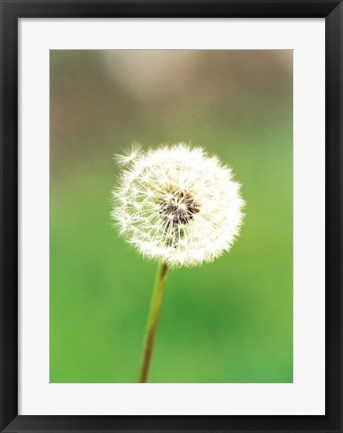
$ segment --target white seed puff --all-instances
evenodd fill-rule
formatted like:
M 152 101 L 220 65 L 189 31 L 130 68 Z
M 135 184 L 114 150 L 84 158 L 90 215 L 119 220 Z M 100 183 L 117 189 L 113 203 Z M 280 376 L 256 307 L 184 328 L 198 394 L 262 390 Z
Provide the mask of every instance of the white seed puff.
M 244 202 L 240 195 L 240 184 L 233 180 L 231 169 L 221 164 L 217 157 L 207 155 L 203 149 L 180 144 L 142 151 L 135 145 L 127 155 L 117 155 L 117 162 L 125 166 L 120 178 L 118 187 L 113 191 L 114 205 L 112 216 L 120 233 L 147 258 L 161 260 L 171 266 L 183 266 L 196 265 L 213 260 L 225 251 L 229 251 L 233 242 L 238 235 L 242 221 L 242 209 Z

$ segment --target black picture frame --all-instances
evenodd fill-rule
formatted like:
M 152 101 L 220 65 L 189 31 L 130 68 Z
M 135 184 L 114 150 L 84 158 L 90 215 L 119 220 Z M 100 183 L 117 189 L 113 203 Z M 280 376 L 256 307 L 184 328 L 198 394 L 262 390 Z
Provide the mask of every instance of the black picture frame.
M 0 0 L 1 10 L 1 219 L 1 333 L 0 432 L 117 432 L 121 431 L 152 432 L 220 431 L 225 432 L 343 432 L 342 415 L 342 271 L 342 71 L 342 35 L 343 11 L 342 2 L 338 0 L 198 0 L 194 1 L 166 0 L 147 1 L 83 0 L 64 1 Z M 268 18 L 325 18 L 326 27 L 326 250 L 326 415 L 321 416 L 24 416 L 18 414 L 18 142 L 18 19 L 23 18 L 78 18 L 107 17 L 169 17 L 203 17 L 220 18 L 227 17 Z

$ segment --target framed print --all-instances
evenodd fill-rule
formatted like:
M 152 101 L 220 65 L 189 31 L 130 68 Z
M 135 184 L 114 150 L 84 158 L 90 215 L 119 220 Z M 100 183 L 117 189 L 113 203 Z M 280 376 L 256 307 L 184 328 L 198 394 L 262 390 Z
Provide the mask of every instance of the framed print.
M 340 1 L 194 2 L 49 1 L 43 2 L 1 1 L 2 174 L 1 213 L 1 432 L 147 431 L 304 432 L 342 432 L 341 383 L 341 287 L 342 5 Z

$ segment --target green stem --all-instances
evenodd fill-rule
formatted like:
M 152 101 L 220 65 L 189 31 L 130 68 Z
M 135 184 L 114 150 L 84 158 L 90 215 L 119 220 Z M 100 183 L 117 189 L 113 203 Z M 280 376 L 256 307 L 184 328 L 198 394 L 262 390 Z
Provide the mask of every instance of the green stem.
M 157 272 L 156 276 L 155 285 L 153 291 L 145 338 L 143 357 L 139 381 L 141 383 L 146 383 L 148 376 L 152 353 L 153 349 L 160 315 L 163 293 L 166 277 L 167 270 L 168 268 L 166 263 L 160 262 Z

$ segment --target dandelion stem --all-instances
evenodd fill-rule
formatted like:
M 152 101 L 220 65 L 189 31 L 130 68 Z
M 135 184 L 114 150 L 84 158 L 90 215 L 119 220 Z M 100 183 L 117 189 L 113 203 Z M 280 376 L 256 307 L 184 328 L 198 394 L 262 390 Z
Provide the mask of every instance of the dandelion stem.
M 143 357 L 140 374 L 139 383 L 146 383 L 147 381 L 149 370 L 156 334 L 160 315 L 163 293 L 166 277 L 167 270 L 168 268 L 166 263 L 160 262 L 158 268 L 156 276 L 155 285 L 153 291 L 151 302 L 150 310 L 148 319 L 144 345 Z

